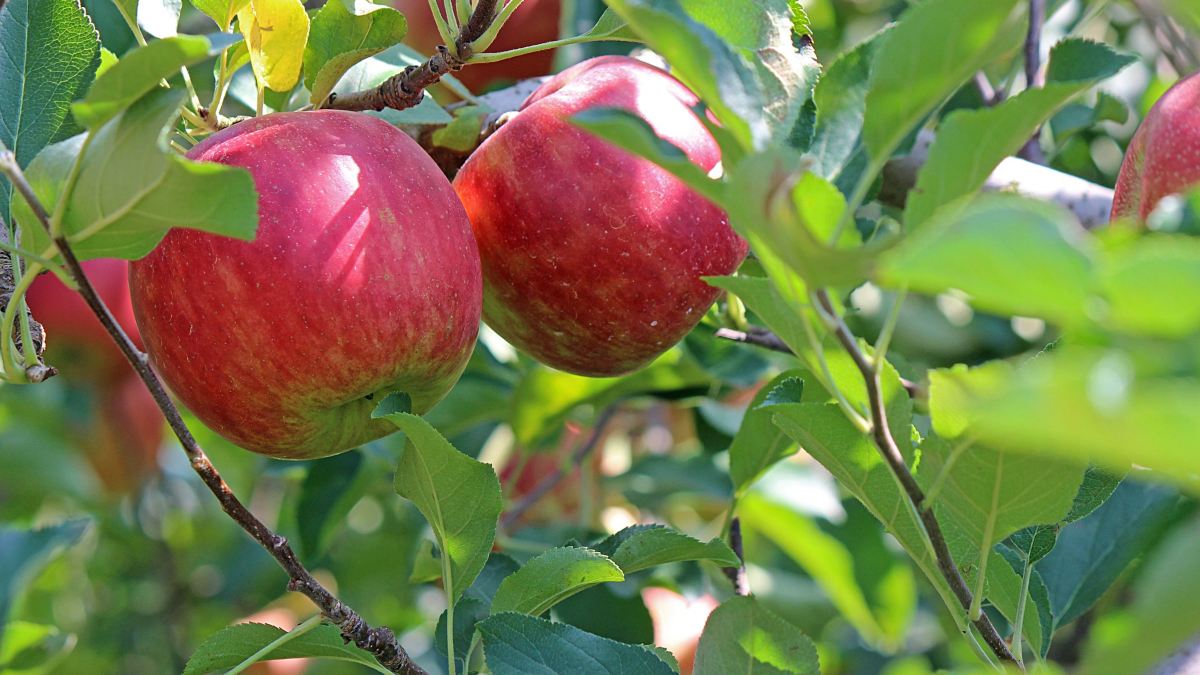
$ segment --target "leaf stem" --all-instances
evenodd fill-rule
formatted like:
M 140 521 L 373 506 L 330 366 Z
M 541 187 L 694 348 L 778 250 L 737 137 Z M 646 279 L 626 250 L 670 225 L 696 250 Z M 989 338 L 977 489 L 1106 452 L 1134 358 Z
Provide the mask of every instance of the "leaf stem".
M 485 32 L 471 43 L 472 50 L 478 52 L 483 52 L 493 43 L 501 29 L 524 0 L 510 0 L 500 11 Z
M 606 36 L 601 37 L 580 35 L 499 52 L 493 52 L 473 55 L 466 63 L 475 64 L 496 62 L 528 54 L 570 45 L 596 41 L 615 41 L 636 42 L 636 40 L 623 40 Z
M 78 152 L 71 166 L 49 222 L 50 226 L 49 234 L 52 239 L 62 235 L 62 223 L 72 194 L 82 168 L 83 161 L 94 137 L 94 131 L 89 130 L 86 134 Z
M 1026 604 L 1034 565 L 1033 565 L 1026 554 L 1022 579 L 1021 590 L 1017 605 L 1016 614 L 1013 625 L 1012 650 L 1015 659 L 1023 668 L 1023 627 Z
M 13 330 L 16 324 L 15 320 L 18 313 L 25 314 L 24 295 L 42 268 L 40 264 L 35 262 L 21 272 L 19 258 L 12 258 L 14 276 L 21 273 L 14 287 L 11 297 L 4 310 L 0 331 L 0 335 L 3 339 L 3 366 L 11 375 L 19 377 L 18 373 L 24 373 L 21 363 L 28 363 L 27 355 L 22 353 L 22 362 L 18 364 Z M 28 337 L 23 336 L 23 352 L 31 353 L 37 351 Z
M 444 539 L 439 542 L 442 550 L 441 562 L 443 587 L 447 598 L 446 620 L 446 640 L 448 660 L 448 669 L 449 675 L 456 675 L 457 671 L 456 655 L 454 643 L 454 611 L 455 599 L 451 558 L 445 547 L 446 543 Z
M 443 9 L 439 5 L 438 0 L 428 0 L 428 5 L 436 25 L 439 36 L 444 44 L 449 46 L 454 44 L 454 36 L 448 25 L 447 20 L 443 13 Z
M 311 617 L 276 639 L 269 643 L 234 667 L 226 671 L 225 675 L 237 675 L 261 660 L 279 647 L 309 632 L 319 626 L 324 617 L 318 614 Z
M 875 344 L 874 349 L 874 363 L 877 373 L 886 361 L 886 355 L 898 324 L 902 307 L 907 295 L 907 289 L 902 289 L 894 296 L 892 305 Z

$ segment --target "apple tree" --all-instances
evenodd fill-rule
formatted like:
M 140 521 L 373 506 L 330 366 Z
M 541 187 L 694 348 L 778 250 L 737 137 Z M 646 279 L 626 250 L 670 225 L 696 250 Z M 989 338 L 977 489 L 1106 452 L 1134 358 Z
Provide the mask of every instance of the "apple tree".
M 1191 0 L 426 0 L 0 0 L 0 672 L 672 673 L 1189 672 L 1200 640 L 1200 147 L 1200 17 Z

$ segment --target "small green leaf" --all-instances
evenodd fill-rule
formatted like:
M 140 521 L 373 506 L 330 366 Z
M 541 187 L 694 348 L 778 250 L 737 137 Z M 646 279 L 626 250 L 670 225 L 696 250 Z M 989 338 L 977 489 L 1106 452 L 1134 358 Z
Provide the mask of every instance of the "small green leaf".
M 916 186 L 908 198 L 904 218 L 910 228 L 918 226 L 930 218 L 938 207 L 977 191 L 1003 159 L 1016 153 L 1056 109 L 1097 82 L 1113 75 L 1133 61 L 1133 57 L 1118 54 L 1105 45 L 1078 39 L 1069 39 L 1057 44 L 1052 51 L 1045 86 L 1026 90 L 994 107 L 953 112 L 942 122 L 926 163 L 922 169 Z
M 883 38 L 874 58 L 863 123 L 864 140 L 874 163 L 883 163 L 918 123 L 939 106 L 969 77 L 1007 50 L 1014 49 L 1025 23 L 1025 4 L 1014 0 L 927 0 L 910 6 L 898 22 Z
M 516 612 L 539 616 L 561 601 L 596 584 L 625 580 L 622 571 L 613 561 L 595 550 L 579 547 L 562 547 L 549 550 L 533 558 L 517 571 L 502 581 L 493 598 L 491 606 L 491 613 Z
M 606 140 L 631 153 L 644 158 L 665 169 L 684 183 L 717 204 L 722 204 L 726 196 L 721 183 L 708 177 L 705 171 L 691 161 L 679 148 L 657 136 L 649 124 L 644 120 L 625 110 L 614 108 L 597 107 L 572 115 L 570 122 Z
M 626 528 L 610 536 L 592 547 L 612 559 L 626 575 L 652 567 L 669 563 L 698 560 L 709 560 L 724 567 L 738 567 L 741 561 L 728 545 L 720 539 L 713 539 L 706 543 L 664 526 L 658 525 L 634 525 Z
M 817 112 L 815 131 L 807 155 L 813 162 L 811 170 L 835 184 L 845 194 L 851 193 L 867 166 L 868 160 L 863 139 L 863 118 L 866 105 L 869 78 L 875 54 L 887 32 L 880 32 L 835 59 L 815 87 L 814 96 Z
M 729 448 L 730 466 L 730 476 L 733 481 L 736 495 L 740 496 L 774 464 L 794 454 L 797 450 L 795 442 L 773 423 L 771 406 L 783 403 L 800 403 L 805 382 L 794 372 L 787 372 L 777 377 L 766 385 L 755 395 Z
M 620 18 L 611 8 L 606 8 L 592 28 L 579 37 L 589 40 L 628 41 L 638 41 L 638 37 L 625 21 Z
M 318 105 L 323 103 L 339 79 L 356 63 L 398 44 L 408 31 L 405 17 L 393 8 L 375 4 L 367 0 L 330 0 L 313 16 L 307 45 L 304 50 L 304 83 L 311 93 L 311 102 Z
M 453 122 L 433 132 L 432 139 L 436 146 L 445 148 L 465 153 L 469 153 L 478 145 L 484 123 L 490 113 L 487 109 L 479 106 L 470 105 L 455 110 Z
M 1069 212 L 1060 207 L 1010 195 L 989 195 L 967 205 L 953 204 L 940 211 L 927 225 L 881 258 L 878 275 L 881 282 L 894 287 L 905 286 L 915 291 L 933 294 L 957 288 L 967 294 L 976 308 L 1002 314 L 1039 317 L 1070 327 L 1086 322 L 1093 264 L 1090 243 Z
M 408 442 L 397 469 L 395 484 L 397 493 L 413 502 L 433 528 L 442 555 L 452 574 L 443 576 L 443 583 L 450 602 L 456 602 L 473 582 L 484 567 L 495 538 L 497 523 L 503 505 L 499 481 L 492 466 L 474 460 L 458 451 L 421 417 L 407 413 L 387 413 L 385 408 L 374 415 L 390 420 L 407 435 Z
M 59 660 L 71 652 L 76 642 L 75 635 L 61 633 L 58 628 L 21 621 L 13 621 L 4 626 L 0 626 L 4 639 L 0 643 L 0 672 L 52 672 Z
M 205 639 L 190 657 L 184 670 L 184 675 L 200 675 L 217 671 L 222 672 L 238 665 L 288 632 L 273 625 L 256 623 L 241 623 L 224 628 Z M 261 660 L 300 658 L 319 658 L 346 661 L 370 668 L 385 674 L 389 672 L 381 667 L 371 654 L 345 641 L 335 626 L 328 624 L 323 624 L 318 627 L 280 645 L 263 656 Z
M 54 139 L 63 137 L 64 128 L 74 126 L 67 116 L 71 102 L 85 90 L 99 64 L 99 36 L 91 21 L 75 0 L 9 0 L 0 7 L 0 85 L 0 144 L 14 152 L 17 162 L 22 168 L 27 167 L 41 149 Z M 0 177 L 0 220 L 8 221 L 11 188 L 5 178 Z
M 735 597 L 723 603 L 709 616 L 696 653 L 694 675 L 727 675 L 731 673 L 750 673 L 766 675 L 821 675 L 816 645 L 797 628 L 760 605 L 753 597 Z
M 220 164 L 193 162 L 170 151 L 165 144 L 184 94 L 181 89 L 156 89 L 95 131 L 64 214 L 63 229 L 77 257 L 83 260 L 104 257 L 138 259 L 153 249 L 171 227 L 187 227 L 247 240 L 252 239 L 257 225 L 257 196 L 251 176 L 243 169 Z M 84 144 L 83 134 L 46 148 L 25 172 L 41 202 L 47 205 L 56 204 L 71 167 Z M 14 216 L 30 249 L 45 250 L 50 243 L 45 230 L 22 199 L 14 203 Z
M 494 675 L 560 675 L 564 673 L 585 673 L 597 675 L 674 675 L 677 671 L 651 646 L 625 644 L 590 634 L 570 626 L 516 613 L 504 613 L 493 616 L 478 624 L 488 667 Z
M 199 62 L 210 55 L 211 44 L 206 38 L 197 36 L 178 36 L 152 42 L 130 52 L 95 80 L 84 99 L 72 105 L 72 111 L 77 122 L 86 129 L 95 130 L 129 107 L 148 92 L 160 86 L 160 82 L 178 72 L 181 67 Z
M 3 643 L 3 636 L 9 612 L 17 598 L 49 562 L 67 548 L 77 543 L 91 525 L 91 520 L 77 519 L 34 530 L 0 527 L 0 643 Z

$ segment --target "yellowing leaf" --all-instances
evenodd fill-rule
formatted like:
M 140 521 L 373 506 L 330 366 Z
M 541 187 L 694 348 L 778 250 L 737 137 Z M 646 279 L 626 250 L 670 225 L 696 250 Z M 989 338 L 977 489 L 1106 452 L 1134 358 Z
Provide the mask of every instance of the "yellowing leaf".
M 298 82 L 309 31 L 309 20 L 301 0 L 252 0 L 238 14 L 239 24 L 249 49 L 253 71 L 260 85 L 281 92 L 289 91 Z

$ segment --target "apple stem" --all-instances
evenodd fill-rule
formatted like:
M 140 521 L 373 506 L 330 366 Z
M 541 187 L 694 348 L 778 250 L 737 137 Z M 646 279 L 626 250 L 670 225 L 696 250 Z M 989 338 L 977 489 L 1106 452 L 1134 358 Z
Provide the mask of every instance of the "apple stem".
M 428 675 L 427 671 L 415 663 L 399 643 L 394 633 L 386 627 L 373 628 L 357 613 L 320 584 L 302 564 L 285 538 L 273 532 L 240 501 L 213 465 L 184 422 L 178 409 L 168 395 L 161 381 L 151 367 L 147 355 L 137 348 L 97 294 L 64 236 L 60 233 L 51 236 L 62 258 L 64 266 L 77 286 L 79 292 L 146 386 L 178 439 L 193 469 L 219 502 L 223 510 L 273 557 L 289 576 L 288 589 L 304 594 L 320 608 L 322 615 L 338 627 L 343 637 L 372 654 L 382 666 L 392 672 L 407 675 Z M 25 200 L 47 233 L 51 234 L 51 219 L 9 150 L 0 150 L 0 173 L 5 174 Z
M 933 510 L 926 505 L 926 497 L 907 465 L 888 423 L 888 415 L 883 395 L 879 370 L 871 359 L 864 353 L 857 340 L 837 311 L 826 289 L 820 289 L 814 294 L 815 306 L 826 326 L 855 364 L 865 383 L 872 422 L 871 427 L 872 440 L 906 494 L 911 505 L 915 508 L 932 547 L 938 568 L 963 609 L 970 611 L 969 619 L 994 654 L 1002 661 L 1020 666 L 1012 654 L 1007 644 L 987 615 L 979 611 L 979 599 L 973 596 L 951 555 L 946 540 Z

